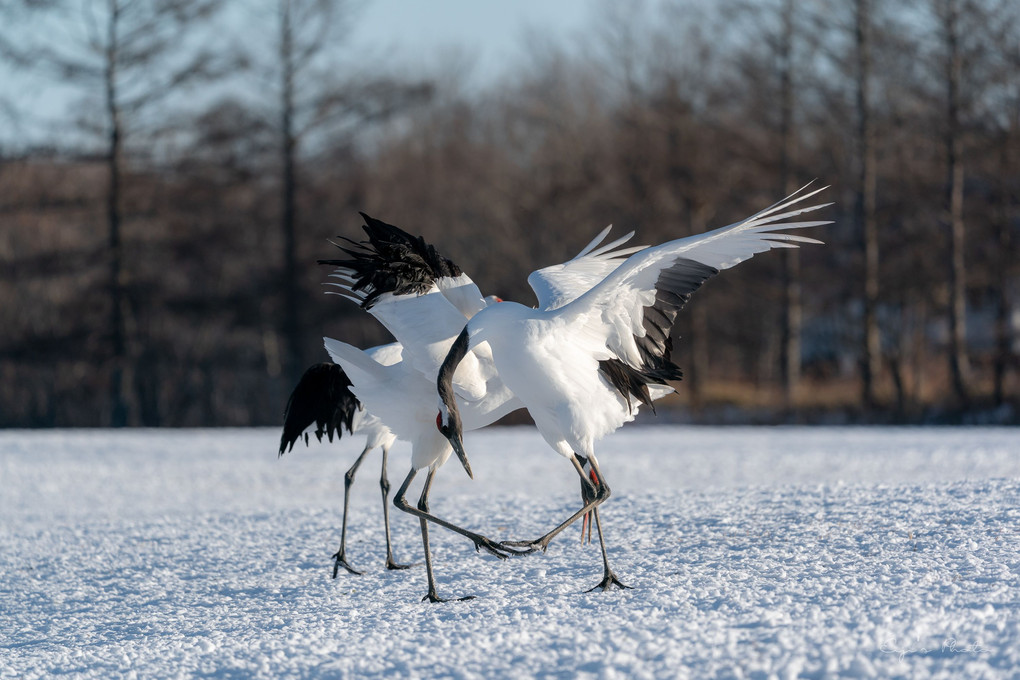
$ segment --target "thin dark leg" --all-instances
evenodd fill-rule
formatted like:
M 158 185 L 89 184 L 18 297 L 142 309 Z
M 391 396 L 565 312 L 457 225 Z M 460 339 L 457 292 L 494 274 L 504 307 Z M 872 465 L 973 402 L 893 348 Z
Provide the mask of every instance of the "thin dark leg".
M 430 549 L 428 523 L 424 517 L 419 517 L 421 527 L 426 566 L 428 578 L 428 593 L 421 600 L 435 603 L 448 601 L 438 596 L 435 582 Z M 418 504 L 418 509 L 425 513 L 429 513 L 428 496 L 430 492 L 435 470 L 430 470 L 426 479 Z M 457 599 L 462 600 L 474 599 L 473 595 Z
M 388 514 L 390 484 L 387 477 L 387 470 L 388 446 L 384 446 L 382 450 L 382 462 L 380 484 L 382 496 L 385 529 L 386 549 L 387 554 L 386 561 L 386 569 L 395 570 L 407 569 L 417 565 L 411 564 L 399 564 L 394 561 L 391 540 L 389 513 Z
M 508 556 L 524 553 L 503 546 L 482 535 L 469 531 L 431 514 L 426 510 L 409 505 L 405 498 L 406 491 L 415 474 L 413 469 L 399 489 L 394 499 L 394 505 L 403 511 L 414 515 L 422 519 L 430 521 L 469 538 L 474 544 L 477 550 L 484 549 L 491 554 L 505 560 Z
M 434 470 L 430 470 L 426 479 L 418 504 L 418 508 L 414 509 L 406 503 L 405 497 L 407 489 L 417 473 L 413 467 L 399 489 L 394 499 L 394 503 L 397 507 L 418 515 L 420 524 L 424 551 L 428 582 L 428 591 L 421 601 L 440 602 L 447 601 L 438 597 L 433 570 L 429 540 L 429 533 L 427 519 L 428 515 L 428 497 L 435 472 Z M 472 599 L 469 597 L 461 599 Z
M 592 460 L 593 467 L 599 482 L 597 486 L 589 480 L 583 469 L 582 464 L 576 455 L 570 459 L 582 481 L 588 488 L 592 495 L 590 500 L 579 510 L 551 531 L 540 538 L 530 541 L 505 541 L 499 545 L 509 548 L 523 547 L 528 548 L 527 552 L 533 552 L 540 549 L 544 552 L 553 538 L 566 528 L 602 503 L 610 497 L 611 491 Z
M 580 483 L 581 491 L 582 504 L 587 504 L 594 498 L 593 485 L 597 486 L 598 482 L 592 470 L 590 473 L 592 483 L 588 483 L 588 479 L 582 478 Z M 582 523 L 581 544 L 590 543 L 592 530 L 592 515 L 593 511 L 590 511 L 583 516 Z M 582 466 L 588 463 L 588 458 L 579 454 L 575 454 Z
M 631 587 L 622 583 L 616 576 L 610 568 L 601 525 L 598 508 L 593 509 L 594 520 L 599 538 L 604 567 L 604 576 L 601 582 L 586 592 L 590 592 L 600 588 L 604 591 L 608 590 L 614 585 L 621 589 L 628 589 Z
M 422 598 L 422 601 L 439 602 L 445 601 L 438 597 L 435 581 L 430 548 L 428 522 L 423 518 L 419 518 L 424 551 L 428 583 L 428 590 L 427 595 Z M 428 507 L 427 502 L 427 493 L 430 487 L 434 474 L 434 470 L 430 470 L 426 479 L 419 502 L 419 508 L 426 512 Z
M 356 570 L 346 561 L 345 552 L 348 519 L 349 499 L 350 489 L 353 483 L 357 469 L 370 450 L 370 446 L 366 446 L 349 470 L 345 473 L 344 482 L 345 487 L 341 542 L 339 550 L 332 556 L 335 560 L 332 577 L 336 578 L 340 567 L 342 566 L 349 572 L 356 575 L 360 575 L 363 573 Z

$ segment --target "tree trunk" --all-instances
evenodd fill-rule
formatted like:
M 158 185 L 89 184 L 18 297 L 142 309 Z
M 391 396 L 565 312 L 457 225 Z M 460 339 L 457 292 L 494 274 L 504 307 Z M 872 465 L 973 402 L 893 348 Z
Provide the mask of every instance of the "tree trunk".
M 959 8 L 956 0 L 947 0 L 943 12 L 943 26 L 946 43 L 947 131 L 945 140 L 947 159 L 946 202 L 949 217 L 950 245 L 949 280 L 950 310 L 949 366 L 955 396 L 965 406 L 968 400 L 969 364 L 966 349 L 966 279 L 964 254 L 965 242 L 965 227 L 963 219 L 963 194 L 964 172 L 959 159 L 961 140 L 959 105 L 959 91 L 962 74 L 962 57 L 959 50 Z
M 888 358 L 889 369 L 893 384 L 895 399 L 897 416 L 902 420 L 905 416 L 906 412 L 906 390 L 905 381 L 903 373 L 903 364 L 900 351 L 897 351 Z
M 801 370 L 801 334 L 803 313 L 799 250 L 789 249 L 783 255 L 783 282 L 784 296 L 781 343 L 782 341 L 781 356 L 782 382 L 785 406 L 789 409 L 795 406 Z
M 117 32 L 120 8 L 115 0 L 110 0 L 107 30 L 107 43 L 105 77 L 105 96 L 109 130 L 107 142 L 107 159 L 108 181 L 106 199 L 109 259 L 109 272 L 111 360 L 110 391 L 111 415 L 109 424 L 113 427 L 122 427 L 128 425 L 129 411 L 127 400 L 128 387 L 131 383 L 129 366 L 127 361 L 122 258 L 120 197 L 121 193 L 121 160 L 122 126 L 117 96 Z
M 1008 359 L 1012 354 L 1012 335 L 1009 315 L 1010 309 L 1006 286 L 1008 285 L 1007 277 L 1003 276 L 998 289 L 995 327 L 996 331 L 996 352 L 993 369 L 994 373 L 994 399 L 996 406 L 1001 406 L 1006 402 L 1005 389 L 1005 380 Z M 1000 243 L 1002 233 L 1008 231 L 1004 229 L 1000 231 Z
M 1011 308 L 1009 297 L 1009 264 L 1012 260 L 1012 238 L 1010 222 L 1011 195 L 1008 187 L 1002 187 L 997 223 L 998 256 L 997 261 L 997 291 L 995 328 L 996 342 L 996 353 L 993 366 L 994 398 L 996 406 L 1001 406 L 1006 402 L 1005 387 L 1006 373 L 1009 367 L 1008 362 L 1013 355 L 1012 348 L 1013 341 L 1010 316 Z M 1008 136 L 1001 145 L 1001 166 L 1000 177 L 1011 177 L 1011 167 Z
M 693 410 L 700 411 L 704 405 L 704 390 L 708 368 L 708 329 L 707 318 L 704 305 L 693 304 L 689 306 L 690 314 L 690 366 L 686 369 L 685 374 L 689 384 L 690 402 Z
M 782 308 L 780 361 L 781 365 L 781 380 L 785 407 L 789 409 L 794 406 L 801 367 L 802 294 L 800 276 L 800 253 L 798 249 L 790 249 L 783 252 L 782 265 L 783 303 Z M 780 125 L 781 141 L 780 170 L 783 195 L 789 195 L 795 188 L 793 167 L 795 152 L 795 138 L 793 131 L 794 96 L 792 66 L 793 62 L 794 18 L 795 0 L 784 0 L 782 11 L 783 31 L 780 43 Z
M 927 331 L 928 319 L 928 305 L 923 299 L 916 302 L 913 306 L 914 320 L 912 346 L 912 374 L 913 382 L 911 390 L 915 409 L 923 409 L 927 386 L 925 379 L 927 372 L 927 360 L 928 337 Z
M 295 165 L 296 143 L 294 128 L 294 58 L 293 33 L 290 0 L 282 0 L 280 57 L 282 69 L 281 96 L 282 113 L 281 124 L 282 158 L 282 205 L 281 224 L 284 240 L 283 294 L 284 298 L 283 320 L 284 356 L 283 364 L 284 378 L 288 383 L 296 383 L 302 368 L 298 284 L 296 253 L 296 184 Z
M 876 386 L 881 360 L 880 338 L 876 315 L 879 286 L 878 273 L 879 261 L 878 236 L 875 216 L 876 192 L 875 149 L 869 90 L 871 75 L 871 17 L 869 0 L 856 0 L 855 38 L 857 58 L 857 101 L 858 123 L 857 138 L 859 161 L 859 172 L 855 216 L 861 232 L 864 266 L 863 335 L 861 367 L 862 377 L 862 403 L 867 410 L 876 406 Z

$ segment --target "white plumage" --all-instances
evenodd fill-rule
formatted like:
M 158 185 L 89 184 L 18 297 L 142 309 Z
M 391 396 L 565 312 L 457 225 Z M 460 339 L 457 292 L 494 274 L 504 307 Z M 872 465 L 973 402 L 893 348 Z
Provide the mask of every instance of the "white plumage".
M 349 389 L 350 382 L 342 368 L 334 364 L 317 364 L 308 369 L 293 390 L 285 410 L 285 421 L 279 450 L 281 455 L 302 438 L 307 442 L 312 432 L 320 441 L 325 434 L 332 443 L 334 435 L 341 438 L 345 427 L 350 434 L 364 434 L 366 438 L 364 449 L 344 475 L 344 496 L 340 547 L 334 555 L 333 577 L 336 578 L 341 566 L 353 575 L 363 573 L 352 567 L 346 557 L 346 542 L 349 513 L 350 493 L 356 473 L 370 451 L 378 447 L 382 447 L 381 486 L 385 527 L 386 565 L 387 569 L 402 569 L 408 566 L 394 561 L 391 540 L 388 507 L 389 482 L 387 476 L 388 451 L 397 438 L 379 418 L 367 412 Z M 367 349 L 367 354 L 381 364 L 392 364 L 401 360 L 402 347 L 397 343 Z
M 353 261 L 348 265 L 338 261 L 331 285 L 339 289 L 337 293 L 362 304 L 370 300 L 369 310 L 394 336 L 403 348 L 400 360 L 386 366 L 358 348 L 335 339 L 324 338 L 325 347 L 334 361 L 342 367 L 351 380 L 351 390 L 370 413 L 384 423 L 397 437 L 412 443 L 412 468 L 394 499 L 398 507 L 420 517 L 429 579 L 428 599 L 438 601 L 431 567 L 426 520 L 440 524 L 471 539 L 479 547 L 503 559 L 512 552 L 481 535 L 459 528 L 427 512 L 427 497 L 435 471 L 446 462 L 453 450 L 448 439 L 436 428 L 435 388 L 438 371 L 452 344 L 465 323 L 483 310 L 504 305 L 498 298 L 483 299 L 476 285 L 466 275 L 438 276 L 428 282 L 409 282 L 423 290 L 413 293 L 382 292 L 366 281 L 375 281 L 365 266 Z M 479 341 L 464 357 L 452 382 L 464 429 L 476 429 L 489 424 L 523 405 L 506 386 L 496 370 L 488 344 Z M 611 251 L 631 238 L 633 233 L 595 250 L 610 230 L 605 228 L 576 258 L 537 278 L 545 284 L 539 299 L 548 305 L 563 304 L 581 294 L 615 269 L 623 259 L 641 248 Z M 430 470 L 417 509 L 405 503 L 404 495 L 417 470 Z M 428 254 L 424 243 L 382 222 L 377 231 L 393 235 L 420 251 L 416 262 Z M 391 250 L 378 238 L 370 256 L 379 258 Z M 461 458 L 470 476 L 466 458 Z M 362 261 L 369 257 L 361 252 Z
M 502 305 L 520 306 L 491 297 L 487 300 L 464 273 L 452 281 L 438 278 L 425 293 L 412 295 L 381 294 L 369 310 L 393 335 L 402 349 L 399 362 L 379 361 L 367 352 L 336 339 L 324 338 L 324 345 L 333 360 L 344 368 L 352 382 L 351 389 L 368 411 L 385 423 L 399 438 L 413 443 L 412 465 L 416 470 L 443 465 L 453 451 L 447 439 L 437 432 L 434 405 L 436 375 L 458 333 L 477 312 Z M 529 279 L 543 308 L 552 310 L 580 296 L 615 270 L 626 257 L 645 248 L 641 246 L 612 250 L 632 239 L 634 232 L 596 249 L 612 228 L 607 226 L 571 261 L 534 272 Z M 496 370 L 489 344 L 478 341 L 457 367 L 453 385 L 466 431 L 486 426 L 523 405 L 507 387 Z M 345 297 L 360 302 L 372 291 L 352 289 L 352 277 L 341 267 L 332 276 L 346 283 L 332 283 Z
M 669 332 L 681 307 L 706 278 L 768 249 L 821 242 L 802 236 L 775 232 L 779 229 L 798 229 L 828 224 L 823 221 L 783 222 L 825 206 L 793 207 L 823 190 L 806 193 L 802 190 L 744 221 L 705 233 L 672 241 L 634 253 L 596 285 L 572 300 L 548 309 L 532 309 L 513 303 L 498 304 L 480 312 L 466 324 L 464 350 L 487 344 L 502 382 L 527 407 L 544 439 L 557 453 L 571 460 L 584 481 L 583 464 L 590 464 L 598 483 L 586 508 L 537 541 L 503 544 L 544 549 L 560 530 L 606 499 L 609 493 L 598 467 L 593 444 L 634 417 L 641 401 L 649 402 L 673 389 L 664 382 L 676 368 L 669 360 Z M 556 285 L 538 271 L 528 278 L 540 299 L 556 299 Z M 605 577 L 600 586 L 620 585 L 605 562 Z M 460 456 L 463 446 L 455 427 L 449 438 Z M 455 367 L 457 358 L 452 352 L 447 361 Z M 443 411 L 457 408 L 448 402 L 441 405 Z
M 398 437 L 385 424 L 381 419 L 366 410 L 363 405 L 355 413 L 352 421 L 351 434 L 366 435 L 366 451 L 378 447 L 383 447 L 387 452 Z M 402 347 L 398 342 L 367 349 L 366 352 L 373 360 L 382 365 L 392 365 L 402 360 Z

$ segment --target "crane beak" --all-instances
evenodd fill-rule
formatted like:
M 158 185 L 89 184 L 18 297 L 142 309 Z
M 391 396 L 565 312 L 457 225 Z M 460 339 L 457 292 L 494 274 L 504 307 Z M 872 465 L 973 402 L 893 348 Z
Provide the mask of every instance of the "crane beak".
M 464 450 L 462 440 L 460 434 L 458 433 L 448 439 L 456 453 L 469 477 L 473 480 L 473 474 L 465 451 Z

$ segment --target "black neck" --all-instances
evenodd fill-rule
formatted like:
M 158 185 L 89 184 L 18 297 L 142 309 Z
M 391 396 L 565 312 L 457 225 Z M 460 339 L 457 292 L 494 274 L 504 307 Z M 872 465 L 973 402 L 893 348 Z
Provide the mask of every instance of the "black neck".
M 466 326 L 454 342 L 438 372 L 437 383 L 438 392 L 451 417 L 451 422 L 459 414 L 453 388 L 453 378 L 459 364 L 467 354 L 469 342 L 468 328 Z

